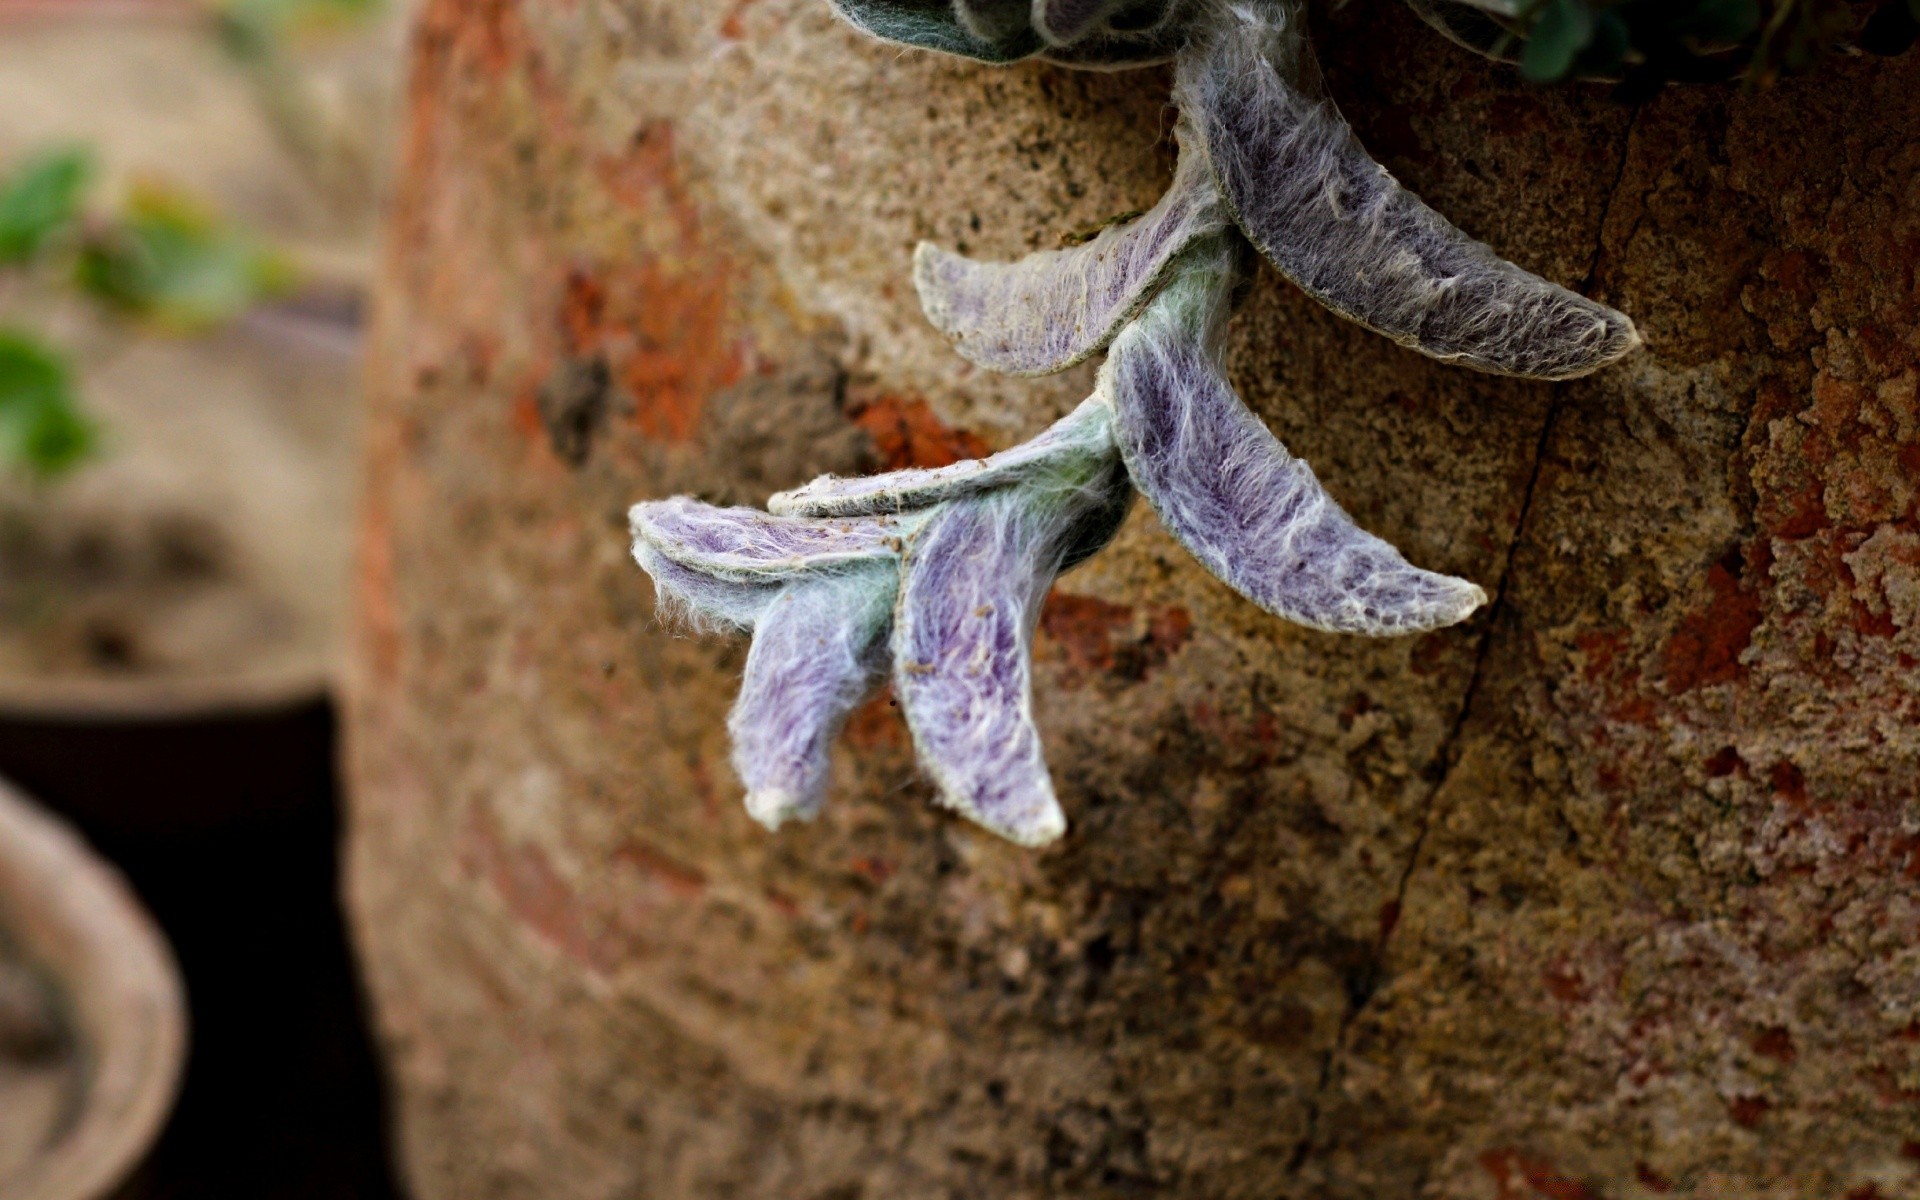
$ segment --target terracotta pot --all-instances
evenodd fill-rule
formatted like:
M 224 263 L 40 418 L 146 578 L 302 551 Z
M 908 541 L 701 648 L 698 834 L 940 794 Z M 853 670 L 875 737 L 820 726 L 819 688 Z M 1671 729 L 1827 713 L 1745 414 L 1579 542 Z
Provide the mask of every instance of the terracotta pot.
M 1170 177 L 1165 74 L 983 68 L 870 44 L 814 0 L 434 0 L 422 18 L 393 244 L 376 322 L 352 748 L 351 898 L 397 1085 L 404 1153 L 416 1195 L 462 1200 L 1174 1197 L 1183 1200 L 1920 1197 L 1920 713 L 1920 292 L 1920 59 L 1840 58 L 1770 89 L 1673 88 L 1636 108 L 1593 86 L 1540 89 L 1452 45 L 1399 3 L 1307 5 L 1335 100 L 1396 177 L 1503 255 L 1630 313 L 1648 345 L 1620 367 L 1562 386 L 1488 377 L 1418 357 L 1322 309 L 1270 271 L 1255 281 L 1230 333 L 1232 371 L 1250 406 L 1368 530 L 1496 597 L 1485 616 L 1440 634 L 1383 643 L 1308 632 L 1259 613 L 1198 566 L 1142 503 L 1109 549 L 1061 580 L 1039 626 L 1034 707 L 1070 831 L 1042 852 L 1006 845 L 932 806 L 898 713 L 880 696 L 849 721 L 821 819 L 771 835 L 748 820 L 725 746 L 745 645 L 665 627 L 625 546 L 625 506 L 678 493 L 749 505 L 821 473 L 935 465 L 1030 438 L 1088 394 L 1091 368 L 1032 382 L 972 370 L 923 317 L 909 273 L 916 240 L 1004 260 L 1155 202 Z
M 15 1123 L 4 1140 L 18 1157 L 0 1160 L 0 1194 L 11 1200 L 91 1200 L 114 1189 L 152 1144 L 173 1104 L 185 1052 L 187 1023 L 183 989 L 168 945 L 118 872 L 93 853 L 72 829 L 0 785 L 0 939 L 36 970 L 58 1001 L 54 1011 L 60 1047 L 48 1054 L 46 1076 L 63 1069 L 61 1104 L 21 1105 L 0 1120 L 45 1122 L 39 1136 Z M 45 1096 L 49 1080 L 42 1079 L 34 1091 Z

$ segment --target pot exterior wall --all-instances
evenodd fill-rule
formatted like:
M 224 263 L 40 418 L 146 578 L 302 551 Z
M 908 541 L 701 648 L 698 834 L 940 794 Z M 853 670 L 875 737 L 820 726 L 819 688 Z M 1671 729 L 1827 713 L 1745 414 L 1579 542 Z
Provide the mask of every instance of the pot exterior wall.
M 1595 89 L 1535 90 L 1450 46 L 1395 5 L 1313 13 L 1334 92 L 1372 150 L 1437 208 L 1517 261 L 1632 313 L 1650 349 L 1588 382 L 1546 387 L 1434 365 L 1330 315 L 1267 273 L 1234 325 L 1232 364 L 1250 403 L 1368 529 L 1498 595 L 1490 613 L 1441 635 L 1381 643 L 1310 633 L 1267 618 L 1201 571 L 1139 505 L 1113 549 L 1061 581 L 1041 623 L 1036 705 L 1072 831 L 1053 849 L 1019 850 L 935 810 L 885 696 L 849 723 L 823 819 L 769 836 L 741 812 L 723 731 L 745 644 L 663 629 L 624 542 L 627 504 L 679 492 L 746 504 L 817 474 L 943 463 L 1030 437 L 1085 395 L 1092 368 L 1033 383 L 969 369 L 921 319 L 907 272 L 917 239 L 1009 258 L 1153 201 L 1170 176 L 1168 74 L 982 68 L 864 43 L 818 0 L 435 0 L 420 20 L 403 180 L 378 322 L 350 748 L 355 793 L 349 892 L 398 1091 L 406 1166 L 421 1198 L 1124 1196 L 1353 1198 L 1920 1197 L 1920 739 L 1912 674 L 1920 649 L 1920 59 L 1850 60 L 1763 92 L 1679 88 L 1629 107 Z

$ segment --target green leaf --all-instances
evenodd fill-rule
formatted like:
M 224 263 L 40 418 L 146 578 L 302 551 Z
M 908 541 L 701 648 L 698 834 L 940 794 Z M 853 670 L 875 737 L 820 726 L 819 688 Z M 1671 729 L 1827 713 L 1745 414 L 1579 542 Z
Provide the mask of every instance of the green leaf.
M 1594 15 L 1585 0 L 1546 0 L 1532 28 L 1521 61 L 1522 74 L 1531 81 L 1543 83 L 1557 81 L 1567 76 L 1579 56 L 1592 40 L 1595 30 Z
M 1625 20 L 1617 12 L 1606 10 L 1596 15 L 1592 37 L 1577 59 L 1580 70 L 1584 73 L 1601 76 L 1611 75 L 1621 67 L 1630 49 L 1631 31 Z
M 1739 43 L 1759 30 L 1762 20 L 1760 0 L 1700 0 L 1691 10 L 1680 15 L 1673 25 L 1675 31 L 1715 45 L 1730 45 Z
M 91 161 L 85 149 L 72 147 L 49 151 L 27 161 L 0 185 L 0 264 L 17 263 L 30 259 L 77 217 L 83 192 L 91 174 Z
M 0 329 L 0 458 L 43 477 L 51 477 L 71 469 L 91 453 L 98 438 L 94 427 L 80 411 L 73 390 L 69 368 L 62 357 L 27 334 Z
M 228 321 L 258 301 L 288 291 L 294 279 L 291 267 L 277 254 L 176 193 L 149 187 L 135 191 L 121 224 L 90 239 L 79 258 L 78 282 L 87 293 L 120 310 L 186 331 L 206 329 Z
M 386 6 L 386 0 L 222 0 L 216 6 L 217 29 L 228 50 L 243 59 L 271 56 L 287 38 L 342 29 L 379 14 Z

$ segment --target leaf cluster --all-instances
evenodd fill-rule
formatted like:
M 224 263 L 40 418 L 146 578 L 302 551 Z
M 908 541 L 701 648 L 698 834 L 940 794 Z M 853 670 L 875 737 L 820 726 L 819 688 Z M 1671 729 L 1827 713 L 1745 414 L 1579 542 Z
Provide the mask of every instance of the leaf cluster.
M 0 282 L 34 273 L 71 286 L 110 311 L 174 332 L 199 332 L 228 321 L 259 300 L 285 292 L 294 280 L 290 265 L 278 254 L 179 194 L 151 185 L 136 186 L 118 212 L 90 214 L 85 200 L 95 172 L 85 149 L 65 146 L 30 157 L 0 179 Z M 0 327 L 0 462 L 45 478 L 61 474 L 83 461 L 97 443 L 97 429 L 80 408 L 71 367 L 63 353 L 27 331 Z
M 1920 33 L 1920 0 L 1527 0 L 1508 15 L 1500 4 L 1468 2 L 1491 13 L 1483 21 L 1499 31 L 1489 50 L 1518 60 L 1526 77 L 1543 84 L 1574 78 L 1620 78 L 1639 84 L 1740 78 L 1759 82 L 1806 68 L 1837 48 L 1853 47 L 1879 54 L 1898 54 L 1912 45 Z
M 0 461 L 19 465 L 43 478 L 61 474 L 85 458 L 96 442 L 96 430 L 80 411 L 66 359 L 27 333 L 0 328 Z M 91 163 L 83 151 L 69 148 L 46 153 L 24 164 L 0 184 L 0 268 L 19 270 L 30 266 L 72 233 L 79 221 L 84 192 L 91 175 Z
M 133 189 L 120 219 L 89 234 L 79 250 L 75 278 L 83 291 L 112 308 L 177 331 L 194 332 L 213 328 L 239 315 L 258 300 L 285 294 L 294 280 L 290 265 L 280 256 L 179 193 L 144 184 Z

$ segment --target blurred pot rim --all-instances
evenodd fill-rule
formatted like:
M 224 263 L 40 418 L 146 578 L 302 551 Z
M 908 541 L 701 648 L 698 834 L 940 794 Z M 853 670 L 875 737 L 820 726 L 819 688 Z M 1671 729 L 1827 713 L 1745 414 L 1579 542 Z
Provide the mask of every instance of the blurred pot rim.
M 50 972 L 60 985 L 81 1046 L 84 1074 L 76 1118 L 44 1152 L 19 1173 L 0 1180 L 0 1190 L 11 1200 L 95 1200 L 119 1184 L 152 1145 L 174 1104 L 185 1057 L 188 1018 L 183 984 L 168 943 L 118 870 L 95 854 L 76 831 L 0 781 L 0 915 L 7 919 L 9 935 L 34 964 Z
M 125 721 L 194 719 L 273 712 L 320 702 L 335 692 L 335 680 L 325 671 L 299 671 L 276 674 L 192 677 L 0 679 L 0 720 Z
M 187 21 L 204 19 L 207 10 L 193 0 L 0 0 L 0 22 L 19 21 L 71 22 L 77 19 L 93 20 L 112 19 Z

